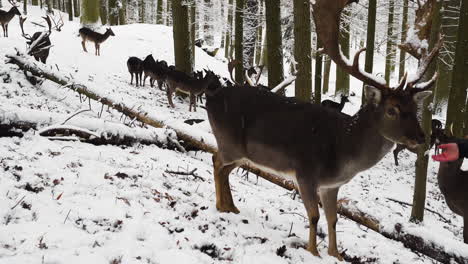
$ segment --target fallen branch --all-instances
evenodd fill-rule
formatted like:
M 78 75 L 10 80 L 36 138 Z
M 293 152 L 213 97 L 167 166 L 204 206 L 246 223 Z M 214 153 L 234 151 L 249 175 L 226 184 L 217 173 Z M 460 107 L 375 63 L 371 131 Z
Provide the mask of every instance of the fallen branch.
M 427 211 L 432 213 L 440 217 L 445 223 L 449 223 L 450 221 L 448 220 L 441 214 L 440 213 L 428 208 L 425 208 Z M 388 200 L 402 205 L 413 206 L 413 204 L 405 202 L 390 198 L 385 198 Z
M 165 170 L 165 172 L 174 175 L 179 175 L 192 176 L 196 179 L 200 179 L 201 181 L 205 181 L 205 179 L 204 178 L 199 176 L 195 173 L 197 170 L 197 168 L 196 168 L 191 171 L 185 171 L 187 172 L 181 171 L 177 171 Z

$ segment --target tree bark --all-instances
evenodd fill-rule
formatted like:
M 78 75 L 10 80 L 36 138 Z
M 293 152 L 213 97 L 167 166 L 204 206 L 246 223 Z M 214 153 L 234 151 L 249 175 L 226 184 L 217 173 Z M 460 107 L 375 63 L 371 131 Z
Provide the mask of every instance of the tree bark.
M 245 25 L 244 34 L 244 56 L 245 60 L 244 65 L 248 67 L 253 66 L 255 57 L 255 50 L 257 34 L 258 22 L 258 13 L 259 5 L 258 0 L 246 0 L 246 8 L 244 12 L 244 27 Z
M 365 65 L 365 71 L 372 74 L 373 70 L 374 49 L 375 43 L 375 39 L 376 17 L 376 13 L 377 9 L 376 0 L 369 0 L 368 14 L 367 29 L 366 48 Z M 364 93 L 365 89 L 362 89 L 362 106 L 365 102 L 365 95 Z
M 405 43 L 407 36 L 407 30 L 408 24 L 407 26 L 408 18 L 408 0 L 404 0 L 403 3 L 402 17 L 401 36 L 401 43 Z M 400 81 L 403 77 L 405 73 L 406 55 L 405 57 L 406 53 L 405 51 L 401 49 L 400 51 L 399 66 L 399 79 Z
M 75 17 L 80 17 L 80 6 L 78 2 L 78 0 L 73 0 L 73 4 L 74 14 Z
M 468 79 L 467 75 L 468 71 L 468 34 L 465 33 L 468 31 L 468 1 L 462 1 L 460 11 L 458 33 L 455 56 L 455 62 L 452 75 L 452 86 L 449 98 L 446 121 L 446 129 L 450 129 L 453 125 L 453 132 L 455 137 L 462 138 L 464 131 L 464 122 L 468 123 L 464 118 L 466 116 L 464 112 L 466 104 Z
M 311 35 L 311 23 L 310 0 L 293 0 L 294 9 L 294 51 L 295 61 L 297 64 L 297 78 L 295 82 L 295 97 L 300 100 L 306 102 L 310 102 L 312 95 L 312 60 L 311 56 L 312 52 Z M 314 98 L 317 99 L 317 93 Z
M 113 26 L 119 24 L 119 9 L 117 6 L 117 0 L 108 0 L 108 7 L 109 25 Z
M 158 1 L 157 3 L 156 20 L 156 24 L 163 24 L 164 21 L 163 16 L 164 12 L 163 11 L 163 0 L 156 0 Z
M 317 40 L 316 63 L 315 74 L 315 88 L 314 99 L 314 103 L 319 104 L 321 104 L 321 100 L 322 100 L 321 96 L 322 90 L 322 59 L 323 55 L 319 53 L 319 49 L 322 48 L 322 44 Z
M 89 25 L 96 24 L 99 20 L 100 12 L 100 1 L 98 0 L 82 0 L 82 10 L 83 12 L 81 16 L 81 23 L 84 25 Z
M 350 79 L 349 74 L 344 71 L 341 67 L 336 67 L 336 82 L 335 95 L 348 95 L 349 93 Z M 350 52 L 350 26 L 348 22 L 346 22 L 343 27 L 343 29 L 340 33 L 339 40 L 342 52 L 348 59 Z M 350 13 L 349 8 L 344 10 L 345 17 L 349 17 Z
M 229 0 L 228 6 L 227 9 L 227 25 L 226 32 L 225 51 L 225 57 L 228 58 L 230 57 L 230 51 L 232 48 L 231 40 L 232 40 L 233 19 L 233 0 Z
M 68 19 L 69 21 L 73 21 L 73 5 L 72 0 L 67 0 L 66 5 L 67 3 L 67 7 Z
M 24 15 L 27 15 L 27 1 L 25 0 L 23 0 L 23 11 Z M 37 6 L 37 3 L 36 4 Z
M 196 55 L 195 50 L 196 30 L 196 22 L 197 24 L 196 15 L 196 1 L 193 1 L 191 6 L 190 9 L 190 34 L 191 52 L 193 57 L 192 62 L 192 68 L 196 67 L 195 66 Z
M 323 94 L 327 94 L 329 91 L 329 81 L 331 66 L 331 61 L 330 57 L 325 55 L 324 75 L 323 80 Z
M 235 78 L 236 82 L 240 83 L 244 83 L 244 68 L 243 61 L 244 63 L 243 54 L 243 38 L 244 34 L 243 32 L 244 0 L 236 0 L 235 21 L 235 59 L 241 63 L 236 63 L 235 70 Z
M 283 67 L 282 37 L 281 27 L 281 23 L 280 0 L 265 0 L 266 26 L 267 45 L 268 69 L 268 86 L 273 87 L 277 85 L 282 82 L 284 78 Z
M 394 13 L 395 5 L 394 0 L 389 0 L 388 22 L 387 27 L 387 38 L 386 53 L 385 74 L 385 79 L 388 85 L 389 84 L 390 84 L 391 75 L 393 74 L 394 70 L 394 40 L 393 36 L 394 18 Z
M 259 11 L 258 18 L 259 22 L 258 24 L 256 41 L 255 54 L 255 64 L 260 66 L 261 62 L 261 58 L 263 46 L 262 47 L 263 35 L 264 8 L 264 4 L 263 0 L 260 0 L 259 5 Z
M 172 24 L 171 18 L 173 17 L 172 14 L 173 10 L 172 12 L 172 1 L 174 0 L 165 0 L 167 1 L 166 14 L 166 23 L 164 23 L 168 26 L 171 26 Z
M 108 20 L 108 5 L 107 0 L 100 0 L 101 5 L 100 8 L 100 13 L 101 21 L 102 25 L 106 25 Z
M 123 25 L 127 24 L 127 0 L 121 0 L 122 6 L 119 10 L 119 25 Z
M 210 12 L 213 8 L 213 4 L 212 4 L 211 0 L 204 0 L 204 32 L 203 36 L 205 41 L 207 45 L 212 46 L 214 45 L 214 41 L 212 20 Z
M 193 70 L 192 65 L 193 58 L 191 50 L 189 26 L 188 7 L 187 5 L 183 4 L 183 0 L 174 0 L 172 5 L 173 19 L 173 31 L 174 43 L 175 61 L 175 65 L 177 69 L 186 73 L 191 74 Z
M 415 183 L 413 199 L 413 205 L 410 220 L 416 222 L 422 222 L 424 219 L 424 212 L 426 196 L 427 171 L 428 165 L 428 155 L 425 155 L 426 150 L 430 148 L 431 134 L 432 133 L 431 128 L 432 112 L 429 106 L 432 101 L 433 97 L 431 96 L 423 102 L 421 126 L 425 134 L 425 143 L 419 146 L 417 150 L 417 158 L 415 166 Z M 435 3 L 432 14 L 431 13 L 432 21 L 431 32 L 429 40 L 428 39 L 429 45 L 428 50 L 432 50 L 439 38 L 440 24 L 440 17 L 441 1 Z M 424 78 L 425 81 L 429 81 L 435 73 L 437 64 L 434 59 L 429 66 Z

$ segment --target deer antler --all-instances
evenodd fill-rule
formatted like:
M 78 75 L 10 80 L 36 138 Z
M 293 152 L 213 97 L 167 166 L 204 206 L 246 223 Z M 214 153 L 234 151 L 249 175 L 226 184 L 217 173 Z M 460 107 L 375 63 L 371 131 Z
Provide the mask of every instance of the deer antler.
M 15 0 L 8 0 L 8 1 L 12 6 L 17 7 L 19 6 Z
M 60 32 L 62 27 L 64 26 L 63 17 L 61 12 L 59 12 L 60 16 L 59 15 L 59 19 L 56 23 L 56 19 L 55 18 L 51 18 L 49 19 L 53 22 L 54 26 L 54 30 L 55 29 L 59 32 Z
M 382 90 L 391 88 L 383 80 L 363 71 L 359 67 L 359 57 L 365 50 L 365 48 L 358 51 L 355 55 L 352 63 L 346 58 L 345 58 L 340 49 L 338 38 L 340 31 L 340 21 L 341 13 L 346 6 L 354 2 L 358 2 L 358 0 L 317 0 L 312 4 L 314 10 L 313 15 L 318 38 L 324 45 L 323 51 L 340 67 L 346 72 L 367 84 Z M 439 40 L 439 44 L 427 55 L 422 56 L 421 66 L 418 70 L 415 78 L 406 85 L 406 76 L 402 79 L 400 83 L 396 88 L 402 90 L 405 86 L 409 88 L 415 88 L 416 82 L 420 81 L 422 77 L 427 70 L 429 64 L 438 53 L 441 44 Z M 433 82 L 428 82 L 417 87 L 417 88 L 428 89 Z M 433 79 L 435 80 L 436 76 Z
M 239 85 L 241 84 L 237 83 L 233 77 L 232 73 L 235 67 L 238 63 L 241 63 L 238 60 L 234 59 L 228 59 L 228 70 L 230 74 L 230 77 L 233 82 L 238 85 Z
M 19 18 L 20 22 L 20 27 L 22 32 L 22 36 L 27 40 L 31 40 L 32 38 L 29 34 L 25 34 L 24 29 L 24 23 L 27 19 L 27 17 L 20 16 L 22 17 Z

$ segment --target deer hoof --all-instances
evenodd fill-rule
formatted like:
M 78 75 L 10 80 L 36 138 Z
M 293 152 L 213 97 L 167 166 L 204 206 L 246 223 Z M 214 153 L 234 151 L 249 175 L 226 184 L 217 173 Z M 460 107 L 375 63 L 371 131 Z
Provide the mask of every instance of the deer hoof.
M 218 211 L 225 213 L 231 213 L 238 214 L 241 212 L 233 205 L 229 206 L 223 205 L 218 205 L 216 206 Z
M 337 258 L 339 261 L 343 261 L 344 260 L 342 255 L 336 250 L 330 250 L 329 248 L 328 254 L 333 257 Z

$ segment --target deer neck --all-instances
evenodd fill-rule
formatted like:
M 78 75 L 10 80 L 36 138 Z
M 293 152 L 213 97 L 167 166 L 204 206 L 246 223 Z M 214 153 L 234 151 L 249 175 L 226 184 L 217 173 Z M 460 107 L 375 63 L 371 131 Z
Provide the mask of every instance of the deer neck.
M 377 163 L 391 150 L 394 145 L 394 143 L 381 135 L 379 127 L 379 114 L 373 105 L 366 105 L 357 113 L 348 119 L 342 132 L 344 142 L 340 142 L 343 146 L 343 161 L 347 170 L 353 174 L 371 167 Z
M 6 13 L 5 20 L 2 22 L 8 22 L 12 20 L 15 15 L 14 10 L 14 8 L 12 8 Z
M 106 32 L 99 37 L 99 42 L 101 43 L 107 40 L 110 36 L 110 32 Z

